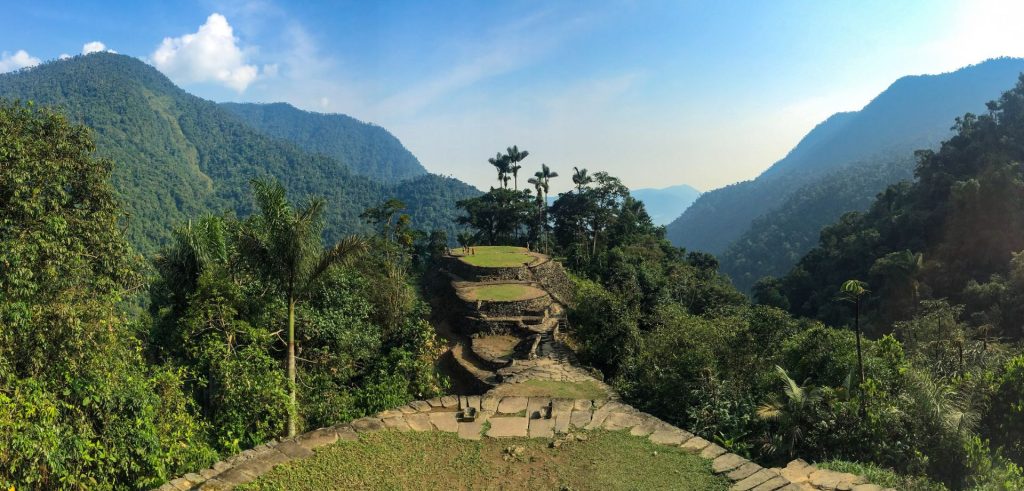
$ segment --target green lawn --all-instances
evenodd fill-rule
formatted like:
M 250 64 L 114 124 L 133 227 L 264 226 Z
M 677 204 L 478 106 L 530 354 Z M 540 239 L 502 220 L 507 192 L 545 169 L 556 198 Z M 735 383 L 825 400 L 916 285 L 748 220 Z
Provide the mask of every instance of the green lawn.
M 472 301 L 480 300 L 485 301 L 494 301 L 496 302 L 526 300 L 540 297 L 546 294 L 543 290 L 524 284 L 511 284 L 491 284 L 467 288 L 467 298 Z
M 475 254 L 471 255 L 462 255 L 461 260 L 474 266 L 485 267 L 520 267 L 533 261 L 534 257 L 528 254 L 527 249 L 521 247 L 505 246 L 480 246 L 475 248 Z M 457 254 L 461 254 L 461 249 L 454 251 Z
M 532 379 L 520 383 L 504 385 L 494 389 L 493 394 L 503 396 L 511 395 L 529 397 L 543 397 L 577 399 L 605 399 L 609 396 L 602 387 L 594 382 L 567 382 L 537 379 Z
M 358 442 L 343 442 L 318 450 L 314 457 L 276 468 L 241 490 L 389 490 L 412 489 L 504 490 L 513 489 L 558 490 L 725 490 L 728 486 L 724 479 L 711 473 L 709 462 L 697 456 L 685 453 L 678 448 L 655 445 L 645 438 L 631 436 L 626 432 L 593 431 L 586 433 L 587 441 L 569 441 L 557 448 L 549 448 L 549 439 L 484 438 L 480 441 L 461 440 L 451 433 L 431 432 L 426 433 L 384 431 L 361 435 Z

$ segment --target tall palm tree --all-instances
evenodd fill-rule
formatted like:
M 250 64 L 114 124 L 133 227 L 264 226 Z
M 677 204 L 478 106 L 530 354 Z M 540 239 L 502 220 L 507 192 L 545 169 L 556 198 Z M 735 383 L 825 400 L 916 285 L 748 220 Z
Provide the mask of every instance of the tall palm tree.
M 547 199 L 550 187 L 550 180 L 553 178 L 558 177 L 558 173 L 552 171 L 546 164 L 542 164 L 541 170 L 535 173 L 535 177 L 528 182 L 534 183 L 536 182 L 535 186 L 538 186 L 538 191 L 543 191 L 543 199 L 541 204 L 542 208 L 542 227 L 546 224 L 547 206 Z
M 760 419 L 777 423 L 783 446 L 788 456 L 793 456 L 797 447 L 804 436 L 806 429 L 812 423 L 813 407 L 822 397 L 819 390 L 811 386 L 802 386 L 795 382 L 781 366 L 775 366 L 776 372 L 782 382 L 782 397 L 774 396 L 757 408 L 756 413 Z M 779 449 L 777 445 L 770 445 L 769 451 L 773 453 Z
M 529 152 L 525 150 L 520 151 L 516 145 L 507 148 L 507 153 L 510 163 L 509 169 L 513 176 L 515 188 L 518 189 L 517 175 L 522 166 L 518 164 L 528 157 Z
M 506 188 L 509 179 L 507 176 L 510 171 L 510 161 L 508 155 L 505 155 L 500 152 L 497 152 L 495 158 L 489 158 L 488 162 L 497 169 L 499 183 L 502 188 Z
M 866 283 L 858 280 L 848 280 L 841 285 L 840 292 L 840 298 L 854 304 L 855 321 L 856 343 L 858 361 L 858 365 L 861 399 L 861 410 L 862 414 L 866 413 L 865 399 L 863 392 L 863 385 L 865 382 L 865 375 L 863 363 L 860 321 L 860 310 L 862 298 L 869 293 Z
M 287 366 L 290 397 L 288 423 L 288 436 L 295 436 L 298 412 L 296 388 L 295 334 L 296 306 L 307 298 L 315 283 L 331 266 L 347 261 L 366 250 L 366 243 L 358 237 L 347 237 L 325 251 L 322 241 L 323 219 L 325 200 L 321 198 L 310 199 L 303 207 L 296 209 L 287 200 L 285 189 L 277 180 L 257 179 L 251 181 L 254 196 L 259 212 L 251 217 L 242 229 L 239 239 L 239 250 L 265 278 L 279 287 L 286 300 L 288 312 L 288 339 Z
M 574 171 L 574 175 L 572 176 L 572 180 L 577 189 L 578 194 L 582 192 L 582 188 L 593 182 L 593 177 L 589 175 L 587 169 L 581 169 L 577 167 L 573 167 Z

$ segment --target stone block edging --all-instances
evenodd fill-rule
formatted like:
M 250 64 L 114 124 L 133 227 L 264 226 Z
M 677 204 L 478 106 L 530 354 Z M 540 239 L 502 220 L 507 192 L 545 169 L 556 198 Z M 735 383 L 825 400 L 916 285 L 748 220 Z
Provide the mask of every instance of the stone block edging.
M 425 401 L 418 401 L 344 424 L 314 430 L 292 438 L 269 442 L 216 463 L 210 468 L 176 478 L 159 487 L 158 491 L 227 490 L 252 481 L 278 465 L 312 456 L 316 449 L 342 441 L 355 441 L 360 433 L 383 431 L 438 431 L 454 433 L 465 439 L 513 437 L 548 438 L 557 446 L 561 437 L 576 428 L 587 430 L 599 429 L 628 431 L 636 437 L 644 437 L 656 444 L 678 447 L 709 460 L 713 473 L 724 476 L 732 482 L 731 491 L 792 491 L 826 489 L 851 489 L 857 491 L 878 491 L 882 489 L 855 476 L 819 470 L 802 461 L 794 461 L 784 469 L 765 468 L 704 439 L 618 401 L 482 395 L 478 396 L 446 396 Z M 466 413 L 476 414 L 474 419 L 465 418 Z

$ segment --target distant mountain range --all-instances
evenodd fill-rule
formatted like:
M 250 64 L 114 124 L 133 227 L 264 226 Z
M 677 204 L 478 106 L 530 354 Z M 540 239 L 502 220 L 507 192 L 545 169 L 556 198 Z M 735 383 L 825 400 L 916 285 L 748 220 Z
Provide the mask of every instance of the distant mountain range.
M 326 234 L 329 238 L 368 230 L 358 214 L 392 196 L 407 202 L 416 228 L 444 230 L 454 237 L 455 200 L 479 195 L 478 189 L 454 179 L 429 174 L 399 141 L 385 130 L 341 115 L 321 115 L 298 110 L 285 104 L 217 104 L 188 94 L 151 66 L 135 58 L 109 53 L 95 53 L 47 63 L 33 68 L 0 75 L 0 97 L 28 101 L 55 108 L 94 130 L 98 156 L 111 158 L 115 164 L 112 181 L 129 213 L 129 238 L 143 251 L 151 252 L 167 238 L 173 225 L 202 214 L 228 211 L 245 215 L 252 210 L 248 181 L 257 176 L 272 176 L 282 181 L 296 200 L 308 195 L 324 196 L 328 201 Z
M 684 184 L 659 189 L 651 188 L 634 189 L 630 192 L 633 197 L 643 202 L 655 225 L 666 225 L 679 216 L 700 196 L 701 192 L 691 186 Z
M 933 149 L 950 134 L 951 121 L 967 112 L 980 113 L 986 110 L 986 102 L 1013 86 L 1024 67 L 1024 59 L 999 58 L 940 75 L 907 76 L 899 79 L 861 110 L 835 114 L 809 132 L 789 154 L 756 178 L 704 193 L 678 218 L 668 226 L 668 236 L 677 246 L 719 254 L 723 269 L 745 290 L 762 276 L 783 274 L 817 242 L 818 232 L 845 212 L 866 209 L 875 195 L 888 185 L 911 176 L 914 166 L 913 151 L 920 149 Z

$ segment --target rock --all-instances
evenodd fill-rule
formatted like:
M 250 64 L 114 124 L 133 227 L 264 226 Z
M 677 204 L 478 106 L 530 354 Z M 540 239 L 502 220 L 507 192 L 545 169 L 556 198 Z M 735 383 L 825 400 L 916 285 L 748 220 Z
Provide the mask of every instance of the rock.
M 701 450 L 700 454 L 702 458 L 709 459 L 713 459 L 717 457 L 726 453 L 725 449 L 713 443 L 711 443 Z
M 570 419 L 570 426 L 577 428 L 585 428 L 590 422 L 592 418 L 592 414 L 590 410 L 586 409 L 580 410 L 574 409 L 571 414 Z
M 431 412 L 429 416 L 430 421 L 437 430 L 441 431 L 454 433 L 458 431 L 458 422 L 456 418 L 455 412 Z
M 409 402 L 408 406 L 414 409 L 418 412 L 429 412 L 432 410 L 432 406 L 428 402 L 424 401 L 414 401 L 410 403 Z
M 592 401 L 587 399 L 576 399 L 574 401 L 573 410 L 592 410 L 594 405 Z
M 338 440 L 338 435 L 335 430 L 328 428 L 322 428 L 300 435 L 297 440 L 300 445 L 310 450 L 334 443 Z
M 528 434 L 530 438 L 552 438 L 554 434 L 555 419 L 537 418 L 535 419 L 530 419 L 528 426 Z
M 711 443 L 704 439 L 700 437 L 695 436 L 687 440 L 679 447 L 689 453 L 698 453 L 702 451 L 706 447 L 710 445 Z
M 727 478 L 733 481 L 739 481 L 744 479 L 763 469 L 760 465 L 752 462 L 747 462 L 726 474 Z
M 524 411 L 527 409 L 528 401 L 527 397 L 509 396 L 501 399 L 497 407 L 497 412 L 504 414 L 516 414 Z
M 482 431 L 484 424 L 484 420 L 479 418 L 470 422 L 458 422 L 457 433 L 459 438 L 469 440 L 480 440 Z
M 497 410 L 500 399 L 499 397 L 492 395 L 485 395 L 481 397 L 481 410 L 484 411 L 496 412 Z
M 415 408 L 409 405 L 404 405 L 406 406 L 400 406 L 398 409 L 401 413 L 406 414 L 414 414 L 418 412 Z
M 379 419 L 371 417 L 364 417 L 352 421 L 351 425 L 354 430 L 360 433 L 379 431 L 385 429 L 383 422 Z
M 603 424 L 603 427 L 608 430 L 613 431 L 625 429 L 630 429 L 638 425 L 644 421 L 638 414 L 631 412 L 613 412 L 608 415 Z
M 725 453 L 715 458 L 712 462 L 712 471 L 718 474 L 733 470 L 750 461 L 738 455 L 730 453 Z
M 490 427 L 486 434 L 490 437 L 528 437 L 528 425 L 530 420 L 524 417 L 494 417 L 489 420 Z
M 751 491 L 774 491 L 786 485 L 791 484 L 786 479 L 779 476 L 777 476 L 751 489 Z
M 409 431 L 411 430 L 410 426 L 407 422 L 406 418 L 402 416 L 395 416 L 386 418 L 382 420 L 386 428 L 393 429 L 399 431 Z
M 679 445 L 693 439 L 693 435 L 674 427 L 667 427 L 658 430 L 649 435 L 648 438 L 652 443 L 664 445 Z
M 338 425 L 333 428 L 337 435 L 339 441 L 358 441 L 358 436 L 356 432 L 352 426 L 347 424 Z
M 441 406 L 448 409 L 457 409 L 459 405 L 459 401 L 457 397 L 453 396 L 444 396 L 440 398 Z
M 761 469 L 753 474 L 735 483 L 730 489 L 730 491 L 748 491 L 774 478 L 779 477 L 777 473 L 768 469 Z
M 275 447 L 277 451 L 292 459 L 308 458 L 313 455 L 313 452 L 309 449 L 303 446 L 295 440 L 285 440 Z
M 418 413 L 406 416 L 406 421 L 412 431 L 433 431 L 433 426 L 430 420 L 430 414 L 424 413 Z

